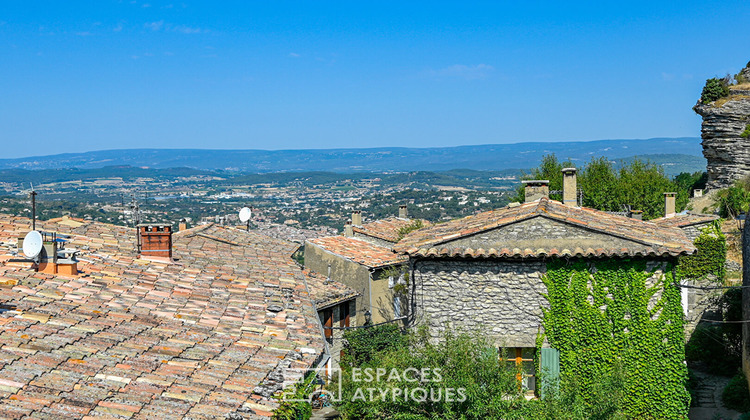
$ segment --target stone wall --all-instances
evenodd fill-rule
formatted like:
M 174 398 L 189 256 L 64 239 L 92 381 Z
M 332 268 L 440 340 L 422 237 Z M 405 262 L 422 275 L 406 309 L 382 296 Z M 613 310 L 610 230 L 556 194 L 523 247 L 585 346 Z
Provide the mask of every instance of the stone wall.
M 498 346 L 521 347 L 533 347 L 540 326 L 541 307 L 547 303 L 542 295 L 546 290 L 540 278 L 546 270 L 546 265 L 543 261 L 527 262 L 440 260 L 420 260 L 413 263 L 412 301 L 414 313 L 413 325 L 427 324 L 433 338 L 442 335 L 446 330 L 460 328 L 492 334 Z
M 750 223 L 745 223 L 743 233 L 742 251 L 743 257 L 743 280 L 742 285 L 744 286 L 742 290 L 742 318 L 745 322 L 742 329 L 742 367 L 750 388 Z
M 541 278 L 546 271 L 546 262 L 541 260 L 472 260 L 446 259 L 411 260 L 412 280 L 410 287 L 412 316 L 409 321 L 410 326 L 427 325 L 434 339 L 446 331 L 459 328 L 491 335 L 497 346 L 518 347 L 534 347 L 537 334 L 541 329 L 542 307 L 549 306 L 542 294 L 547 292 Z M 647 284 L 652 285 L 663 276 L 664 261 L 650 261 L 648 269 L 658 268 Z M 661 294 L 657 293 L 652 300 L 652 304 L 658 300 Z
M 515 248 L 536 250 L 540 248 L 549 249 L 552 242 L 557 249 L 593 248 L 618 249 L 624 248 L 633 249 L 646 248 L 642 244 L 605 234 L 596 232 L 572 225 L 543 217 L 535 217 L 495 229 L 479 233 L 447 243 L 445 246 L 458 248 L 487 249 Z
M 699 104 L 694 107 L 695 112 L 702 116 L 703 120 L 701 129 L 703 153 L 707 161 L 708 180 L 707 185 L 708 190 L 724 188 L 732 185 L 738 179 L 750 174 L 750 138 L 744 138 L 740 136 L 750 121 L 750 90 L 738 89 L 731 89 L 731 96 L 706 104 Z

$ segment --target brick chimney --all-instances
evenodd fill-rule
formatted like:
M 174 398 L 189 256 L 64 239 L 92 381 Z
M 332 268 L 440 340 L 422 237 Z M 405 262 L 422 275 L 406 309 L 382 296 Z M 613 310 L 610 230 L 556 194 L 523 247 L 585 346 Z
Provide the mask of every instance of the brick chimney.
M 537 201 L 544 197 L 545 198 L 549 196 L 549 180 L 526 180 L 521 183 L 525 185 L 525 203 Z
M 563 178 L 563 204 L 568 206 L 577 207 L 577 181 L 576 168 L 569 167 L 571 168 L 562 168 Z
M 399 207 L 398 218 L 405 219 L 409 218 L 408 217 L 408 213 L 407 206 L 405 205 L 400 205 Z
M 668 192 L 664 193 L 665 197 L 665 217 L 668 218 L 674 217 L 676 214 L 676 192 Z
M 140 249 L 140 256 L 155 257 L 159 257 L 172 258 L 172 224 L 156 224 L 144 223 L 137 226 L 138 232 L 138 241 Z
M 351 220 L 351 224 L 355 226 L 362 226 L 362 216 L 361 211 L 357 210 L 356 210 L 352 212 Z
M 346 221 L 344 228 L 344 236 L 347 237 L 353 237 L 354 235 L 353 231 L 352 222 L 350 221 Z

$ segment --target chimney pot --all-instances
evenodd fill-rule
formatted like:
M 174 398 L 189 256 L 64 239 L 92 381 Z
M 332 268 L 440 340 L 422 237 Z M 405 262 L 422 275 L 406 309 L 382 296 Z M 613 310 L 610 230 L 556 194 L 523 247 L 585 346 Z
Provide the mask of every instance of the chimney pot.
M 668 218 L 674 217 L 676 213 L 676 192 L 668 192 L 664 193 L 665 197 L 665 217 Z
M 355 226 L 361 226 L 362 224 L 362 216 L 361 211 L 357 210 L 356 210 L 352 212 L 352 217 L 351 224 Z
M 569 206 L 576 207 L 578 203 L 577 202 L 577 181 L 576 168 L 569 167 L 571 168 L 562 168 L 563 178 L 563 204 Z
M 642 220 L 643 218 L 643 212 L 640 210 L 634 210 L 630 212 L 630 217 L 637 220 Z
M 405 205 L 401 205 L 400 204 L 399 209 L 398 217 L 402 219 L 407 219 L 408 217 L 408 213 L 407 206 Z
M 542 198 L 547 198 L 549 195 L 549 180 L 526 180 L 521 183 L 525 185 L 525 201 L 526 203 L 540 200 Z

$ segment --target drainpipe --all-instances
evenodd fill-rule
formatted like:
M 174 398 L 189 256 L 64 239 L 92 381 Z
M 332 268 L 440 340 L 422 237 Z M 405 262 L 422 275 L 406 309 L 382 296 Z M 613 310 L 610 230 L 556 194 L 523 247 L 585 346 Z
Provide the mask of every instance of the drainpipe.
M 368 309 L 365 313 L 369 312 L 370 314 L 370 318 L 369 316 L 371 322 L 374 323 L 372 320 L 373 303 L 372 298 L 373 300 L 373 292 L 372 288 L 373 276 L 374 269 L 368 269 L 368 279 L 369 277 L 368 286 L 368 293 L 369 301 L 368 305 L 369 305 Z M 367 319 L 364 321 L 367 322 Z M 364 317 L 367 318 L 367 316 Z

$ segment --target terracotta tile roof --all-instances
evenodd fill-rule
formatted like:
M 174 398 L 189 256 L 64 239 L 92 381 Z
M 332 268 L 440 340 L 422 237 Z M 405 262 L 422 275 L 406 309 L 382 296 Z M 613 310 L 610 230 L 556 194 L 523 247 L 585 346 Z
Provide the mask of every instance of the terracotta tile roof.
M 318 320 L 304 284 L 305 274 L 289 257 L 292 245 L 254 233 L 210 225 L 173 235 L 176 263 L 170 264 L 138 259 L 134 254 L 134 229 L 91 222 L 63 223 L 62 219 L 38 223 L 38 228 L 70 235 L 70 246 L 81 250 L 78 277 L 69 277 L 44 274 L 13 264 L 8 256 L 0 257 L 0 417 L 78 418 L 96 416 L 154 418 L 174 417 L 213 418 L 233 413 L 252 418 L 269 416 L 277 404 L 268 396 L 281 385 L 272 373 L 286 366 L 306 368 L 314 364 L 324 350 Z M 0 254 L 31 226 L 28 219 L 0 216 Z M 322 296 L 337 299 L 348 290 L 337 290 L 338 284 L 319 285 L 313 282 L 311 294 L 316 301 Z
M 684 213 L 679 213 L 672 217 L 668 218 L 664 217 L 652 220 L 650 221 L 664 227 L 677 227 L 681 228 L 701 224 L 708 223 L 719 219 L 718 215 L 701 214 L 699 213 L 686 212 Z
M 307 276 L 307 283 L 311 294 L 316 304 L 318 310 L 324 309 L 355 298 L 360 294 L 346 285 L 328 279 L 321 275 L 305 269 L 304 272 Z
M 405 262 L 408 259 L 402 255 L 395 254 L 391 249 L 375 245 L 359 239 L 341 236 L 332 236 L 308 240 L 307 242 L 352 261 L 366 266 L 372 268 L 377 268 Z
M 394 246 L 394 251 L 404 254 L 430 257 L 441 256 L 464 257 L 591 257 L 628 256 L 656 256 L 688 254 L 695 252 L 695 247 L 680 229 L 660 226 L 653 223 L 615 215 L 592 209 L 566 206 L 559 202 L 544 198 L 538 201 L 481 213 L 437 225 L 411 233 Z M 635 242 L 641 245 L 628 248 L 618 248 L 594 249 L 590 248 L 558 249 L 553 246 L 541 249 L 523 249 L 515 248 L 489 249 L 451 248 L 447 242 L 536 217 L 541 217 L 574 225 L 592 231 Z
M 394 217 L 391 217 L 379 220 L 368 223 L 361 226 L 351 226 L 354 232 L 395 243 L 399 240 L 398 233 L 399 229 L 409 226 L 419 219 L 406 219 Z M 428 221 L 421 220 L 425 227 L 431 225 Z

